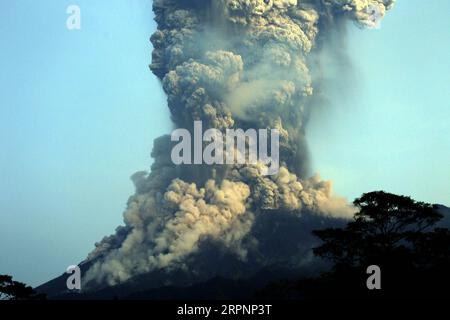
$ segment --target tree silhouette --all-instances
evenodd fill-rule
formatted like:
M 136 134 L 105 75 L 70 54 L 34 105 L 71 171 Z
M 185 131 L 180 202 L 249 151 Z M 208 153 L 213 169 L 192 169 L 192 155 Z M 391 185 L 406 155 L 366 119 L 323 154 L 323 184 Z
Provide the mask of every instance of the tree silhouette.
M 429 204 L 415 201 L 408 197 L 378 191 L 364 194 L 353 202 L 355 206 L 359 208 L 359 212 L 355 214 L 354 221 L 349 223 L 345 229 L 333 229 L 317 230 L 312 232 L 325 243 L 313 251 L 316 255 L 330 259 L 337 265 L 342 264 L 349 266 L 368 265 L 374 258 L 378 260 L 382 256 L 405 253 L 414 249 L 420 242 L 432 237 L 433 233 L 427 233 L 443 216 L 434 210 L 433 206 Z M 428 238 L 424 238 L 426 234 Z
M 30 287 L 21 282 L 13 281 L 11 276 L 7 275 L 0 275 L 0 300 L 40 300 L 45 299 L 45 295 L 38 294 Z
M 348 294 L 351 290 L 359 296 L 369 294 L 364 280 L 367 277 L 366 270 L 369 265 L 378 265 L 383 273 L 384 290 L 376 293 L 380 296 L 393 297 L 398 295 L 407 296 L 421 296 L 425 293 L 438 296 L 445 292 L 449 283 L 450 257 L 450 230 L 442 228 L 435 228 L 436 223 L 444 217 L 434 209 L 433 205 L 415 201 L 408 197 L 378 191 L 364 194 L 353 202 L 359 210 L 352 221 L 343 229 L 333 229 L 317 230 L 312 232 L 323 241 L 322 245 L 314 249 L 314 253 L 318 256 L 331 260 L 334 264 L 332 271 L 324 276 L 336 285 L 345 287 Z
M 353 202 L 359 210 L 345 228 L 331 228 L 312 232 L 324 242 L 313 251 L 316 256 L 329 260 L 333 263 L 331 270 L 314 279 L 305 279 L 295 282 L 274 285 L 264 290 L 269 296 L 305 298 L 334 297 L 360 298 L 371 297 L 390 298 L 413 297 L 448 297 L 447 293 L 450 286 L 450 231 L 446 228 L 437 228 L 436 224 L 444 217 L 430 204 L 415 201 L 409 197 L 401 196 L 379 191 L 364 194 Z M 381 268 L 382 290 L 369 290 L 365 284 L 369 275 L 365 272 L 370 265 L 377 265 Z

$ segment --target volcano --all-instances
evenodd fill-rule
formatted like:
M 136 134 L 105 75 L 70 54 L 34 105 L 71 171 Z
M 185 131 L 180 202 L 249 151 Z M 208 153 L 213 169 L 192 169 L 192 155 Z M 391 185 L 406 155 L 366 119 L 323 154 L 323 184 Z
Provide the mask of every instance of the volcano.
M 150 172 L 138 172 L 132 176 L 137 191 L 130 197 L 124 216 L 124 226 L 118 227 L 113 235 L 104 238 L 80 265 L 82 273 L 82 292 L 77 294 L 65 292 L 65 275 L 37 288 L 52 298 L 77 297 L 107 298 L 148 297 L 176 297 L 184 292 L 210 293 L 212 297 L 247 294 L 273 280 L 295 276 L 307 276 L 324 270 L 326 264 L 311 253 L 318 241 L 310 232 L 315 229 L 340 226 L 353 217 L 355 209 L 347 200 L 334 194 L 331 182 L 323 180 L 311 170 L 306 133 L 309 118 L 319 99 L 323 70 L 318 54 L 333 34 L 343 38 L 348 21 L 362 28 L 375 27 L 393 5 L 394 0 L 191 0 L 153 0 L 153 9 L 158 28 L 151 37 L 153 48 L 151 70 L 160 81 L 166 96 L 174 128 L 193 135 L 196 123 L 201 123 L 204 129 L 226 132 L 230 130 L 248 131 L 275 130 L 279 136 L 278 151 L 277 170 L 271 175 L 266 161 L 228 163 L 220 160 L 211 165 L 195 165 L 175 162 L 173 158 L 173 135 L 164 135 L 154 141 L 152 155 L 154 161 Z M 226 149 L 233 157 L 245 159 L 233 141 L 231 148 Z M 224 136 L 218 134 L 217 143 L 225 145 Z M 228 293 L 220 291 L 220 287 L 229 289 Z

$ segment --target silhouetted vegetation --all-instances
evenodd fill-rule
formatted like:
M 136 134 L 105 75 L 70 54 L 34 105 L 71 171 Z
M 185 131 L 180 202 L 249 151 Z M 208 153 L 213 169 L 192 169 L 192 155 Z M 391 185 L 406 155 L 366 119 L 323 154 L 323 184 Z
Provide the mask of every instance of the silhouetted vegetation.
M 16 281 L 12 280 L 12 277 L 8 275 L 0 275 L 0 300 L 41 300 L 45 299 L 45 295 L 41 294 L 37 294 L 32 288 L 23 283 Z
M 364 194 L 353 203 L 360 210 L 345 228 L 331 228 L 312 232 L 324 242 L 314 250 L 314 255 L 330 260 L 333 264 L 333 269 L 317 278 L 300 280 L 295 282 L 289 281 L 273 284 L 261 291 L 258 296 L 277 298 L 399 298 L 430 297 L 445 298 L 450 287 L 450 230 L 446 228 L 437 228 L 436 224 L 444 217 L 435 210 L 435 206 L 421 202 L 417 202 L 408 197 L 378 191 Z M 378 265 L 381 271 L 381 289 L 369 290 L 366 284 L 367 278 L 371 275 L 366 272 L 369 265 Z

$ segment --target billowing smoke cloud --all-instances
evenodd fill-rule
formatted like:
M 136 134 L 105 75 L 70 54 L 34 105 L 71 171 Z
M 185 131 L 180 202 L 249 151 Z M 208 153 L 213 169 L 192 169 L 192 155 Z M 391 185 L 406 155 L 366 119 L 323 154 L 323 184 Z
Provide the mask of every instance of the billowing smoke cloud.
M 336 23 L 349 19 L 361 26 L 373 27 L 393 4 L 393 0 L 154 0 L 153 7 L 158 28 L 151 38 L 154 47 L 151 70 L 162 82 L 175 127 L 192 130 L 193 122 L 200 119 L 205 127 L 223 130 L 229 128 L 277 128 L 280 132 L 280 169 L 278 174 L 269 177 L 262 174 L 263 164 L 251 165 L 175 166 L 170 158 L 172 144 L 168 135 L 155 140 L 152 156 L 155 160 L 150 173 L 138 172 L 132 178 L 136 186 L 136 193 L 130 198 L 124 216 L 125 226 L 117 228 L 116 234 L 102 240 L 87 259 L 93 263 L 85 277 L 85 283 L 115 285 L 137 275 L 159 269 L 186 269 L 186 261 L 199 252 L 207 241 L 218 243 L 239 261 L 248 261 L 261 266 L 292 259 L 290 252 L 284 256 L 269 252 L 269 237 L 263 234 L 275 232 L 279 226 L 277 216 L 285 218 L 286 214 L 300 218 L 307 212 L 318 217 L 350 218 L 354 210 L 344 199 L 333 196 L 330 182 L 323 181 L 317 176 L 310 177 L 304 132 L 311 108 L 314 88 L 308 56 L 319 47 L 317 43 L 321 34 L 326 34 Z M 286 242 L 286 247 L 309 246 L 295 242 L 300 238 L 283 233 L 278 238 Z M 311 256 L 300 250 L 296 262 L 303 265 L 311 260 Z

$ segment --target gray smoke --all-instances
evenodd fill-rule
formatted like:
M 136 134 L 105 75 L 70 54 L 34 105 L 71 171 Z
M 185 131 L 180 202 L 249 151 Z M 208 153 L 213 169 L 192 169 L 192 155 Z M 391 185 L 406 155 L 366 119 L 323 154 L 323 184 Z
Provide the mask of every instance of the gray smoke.
M 218 244 L 238 261 L 250 261 L 256 266 L 295 260 L 300 265 L 311 262 L 311 256 L 301 249 L 294 260 L 291 251 L 283 255 L 270 248 L 270 239 L 282 239 L 287 247 L 309 247 L 298 236 L 287 234 L 273 236 L 280 224 L 276 219 L 286 219 L 286 214 L 299 219 L 306 213 L 322 217 L 350 218 L 355 210 L 344 200 L 332 194 L 331 183 L 310 175 L 305 129 L 311 109 L 315 86 L 310 69 L 318 65 L 310 63 L 309 56 L 320 48 L 319 41 L 344 21 L 351 20 L 363 27 L 374 27 L 377 19 L 383 17 L 387 9 L 392 8 L 393 0 L 154 0 L 153 7 L 158 28 L 151 38 L 154 48 L 150 69 L 161 81 L 166 93 L 174 127 L 191 129 L 195 120 L 201 120 L 204 127 L 222 130 L 229 128 L 277 128 L 280 132 L 280 170 L 277 175 L 267 176 L 262 174 L 263 164 L 252 165 L 174 166 L 170 157 L 172 144 L 168 135 L 155 140 L 152 154 L 154 161 L 150 173 L 140 172 L 132 176 L 137 192 L 130 197 L 124 216 L 125 227 L 119 227 L 114 235 L 104 238 L 87 258 L 92 264 L 83 282 L 113 285 L 127 280 L 134 276 L 159 269 L 189 269 L 192 264 L 188 264 L 208 242 Z

